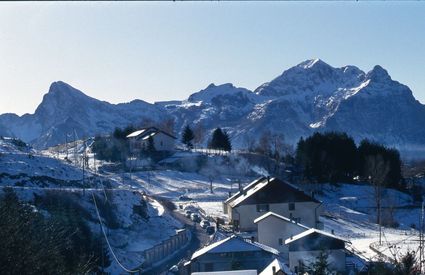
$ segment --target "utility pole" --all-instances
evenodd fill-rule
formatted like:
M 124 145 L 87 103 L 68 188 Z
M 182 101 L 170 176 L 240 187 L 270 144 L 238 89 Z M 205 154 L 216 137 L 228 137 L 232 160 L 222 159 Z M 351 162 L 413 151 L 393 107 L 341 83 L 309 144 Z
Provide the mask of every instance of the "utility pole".
M 421 217 L 420 216 L 419 227 L 419 269 L 421 274 L 423 274 L 424 269 L 423 268 L 423 264 L 425 256 L 424 253 L 424 202 L 422 202 Z
M 74 162 L 76 165 L 77 161 L 77 145 L 76 132 L 74 128 Z
M 65 133 L 65 145 L 66 155 L 65 159 L 68 159 L 68 143 L 67 136 L 68 138 L 68 133 Z
M 378 208 L 378 212 L 379 228 L 379 241 L 380 247 L 382 244 L 382 230 L 381 213 L 381 184 L 379 184 L 378 187 L 378 199 L 379 203 Z

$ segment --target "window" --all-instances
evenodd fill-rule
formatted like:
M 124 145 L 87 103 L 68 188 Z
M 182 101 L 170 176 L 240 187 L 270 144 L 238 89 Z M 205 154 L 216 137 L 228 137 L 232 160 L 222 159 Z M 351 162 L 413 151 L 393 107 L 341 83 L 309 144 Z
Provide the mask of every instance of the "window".
M 214 271 L 214 264 L 212 263 L 205 263 L 204 266 L 204 271 Z
M 291 211 L 295 210 L 295 203 L 289 203 L 288 205 L 289 211 Z
M 257 212 L 268 212 L 269 210 L 269 205 L 267 204 L 258 204 L 257 207 Z
M 281 238 L 278 239 L 279 245 L 281 245 L 282 247 L 283 243 L 283 239 Z

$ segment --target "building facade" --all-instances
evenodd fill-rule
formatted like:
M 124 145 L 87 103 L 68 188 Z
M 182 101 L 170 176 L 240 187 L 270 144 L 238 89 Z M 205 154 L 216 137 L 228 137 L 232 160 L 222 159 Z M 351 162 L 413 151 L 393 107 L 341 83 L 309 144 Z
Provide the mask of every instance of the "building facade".
M 309 227 L 316 228 L 320 228 L 321 224 L 319 221 L 319 217 L 322 211 L 321 202 L 303 192 L 287 182 L 274 178 L 263 178 L 259 181 L 254 182 L 239 192 L 233 197 L 224 202 L 224 206 L 227 210 L 230 220 L 236 230 L 243 231 L 256 231 L 257 227 L 254 220 L 268 212 L 272 212 L 303 224 Z

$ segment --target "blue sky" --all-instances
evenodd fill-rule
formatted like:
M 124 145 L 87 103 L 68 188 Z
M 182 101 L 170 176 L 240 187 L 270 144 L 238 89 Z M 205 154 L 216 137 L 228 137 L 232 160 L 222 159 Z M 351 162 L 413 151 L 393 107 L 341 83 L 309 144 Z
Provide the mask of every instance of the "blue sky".
M 238 86 L 253 89 L 277 76 L 287 69 L 307 59 L 320 58 L 335 67 L 351 64 L 368 71 L 377 63 L 387 69 L 393 78 L 409 86 L 418 100 L 425 104 L 425 2 L 221 2 L 69 2 L 65 3 L 9 2 L 0 4 L 0 87 L 1 91 L 0 112 L 33 113 L 52 81 L 63 80 L 93 97 L 115 103 L 128 101 L 138 98 L 150 102 L 175 99 L 183 99 L 213 82 L 217 84 L 231 82 Z

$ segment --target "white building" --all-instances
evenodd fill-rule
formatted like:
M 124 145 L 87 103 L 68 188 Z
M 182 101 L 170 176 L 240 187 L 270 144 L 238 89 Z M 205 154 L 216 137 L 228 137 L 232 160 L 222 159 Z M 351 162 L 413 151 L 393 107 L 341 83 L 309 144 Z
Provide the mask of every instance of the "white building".
M 253 182 L 233 196 L 224 202 L 224 208 L 228 215 L 231 222 L 236 230 L 245 231 L 256 231 L 257 227 L 254 220 L 268 212 L 272 212 L 303 224 L 309 227 L 315 227 L 319 228 L 323 225 L 319 222 L 319 217 L 322 211 L 321 202 L 317 200 L 313 197 L 306 194 L 291 184 L 282 180 L 275 178 L 262 178 Z
M 329 269 L 332 271 L 344 273 L 346 270 L 346 260 L 345 243 L 348 241 L 329 233 L 315 229 L 310 229 L 284 241 L 287 246 L 288 244 L 289 254 L 289 268 L 296 273 L 301 272 L 308 266 L 310 266 L 317 261 L 317 257 L 322 253 L 327 254 L 327 261 L 329 265 Z
M 235 235 L 211 244 L 198 250 L 192 256 L 190 261 L 184 265 L 188 267 L 187 273 L 198 272 L 226 271 L 237 270 L 255 270 L 258 272 L 262 271 L 270 262 L 279 257 L 279 252 L 271 247 L 255 242 L 249 241 Z
M 288 251 L 288 247 L 285 243 L 285 240 L 291 237 L 299 234 L 311 228 L 292 220 L 272 212 L 269 212 L 265 214 L 254 220 L 254 222 L 257 226 L 257 234 L 258 242 L 274 248 L 278 250 L 283 256 L 285 260 L 289 259 Z
M 261 273 L 258 274 L 261 275 L 295 275 L 289 268 L 287 265 L 278 259 L 274 259 Z
M 175 143 L 177 138 L 170 134 L 154 127 L 149 127 L 147 128 L 143 128 L 132 133 L 126 136 L 129 140 L 130 148 L 131 152 L 136 154 L 140 152 L 149 148 L 149 139 L 151 138 L 153 142 L 154 147 L 156 151 L 173 151 L 175 148 Z

